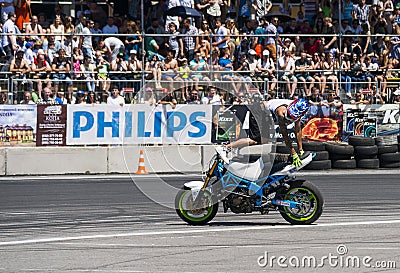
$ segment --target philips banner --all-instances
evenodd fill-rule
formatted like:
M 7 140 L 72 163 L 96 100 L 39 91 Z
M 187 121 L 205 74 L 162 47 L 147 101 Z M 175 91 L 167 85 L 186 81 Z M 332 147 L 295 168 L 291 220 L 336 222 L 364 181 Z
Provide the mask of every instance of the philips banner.
M 174 110 L 168 105 L 160 105 L 156 107 L 147 105 L 127 105 L 123 106 L 103 105 L 68 105 L 67 118 L 67 145 L 98 144 L 206 144 L 211 142 L 211 129 L 212 111 L 211 106 L 199 105 L 177 105 Z

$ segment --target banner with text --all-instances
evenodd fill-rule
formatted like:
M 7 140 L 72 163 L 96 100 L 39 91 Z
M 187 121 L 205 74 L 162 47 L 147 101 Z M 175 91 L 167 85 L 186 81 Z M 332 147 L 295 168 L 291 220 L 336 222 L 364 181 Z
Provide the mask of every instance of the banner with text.
M 382 105 L 344 105 L 344 121 L 343 140 L 347 141 L 349 136 L 354 135 L 361 135 L 365 137 L 370 137 L 381 136 L 395 139 L 398 134 L 400 134 L 400 105 L 396 104 L 386 104 Z
M 36 109 L 36 105 L 0 105 L 0 146 L 35 146 L 36 128 L 36 124 L 37 120 L 36 117 L 37 113 Z
M 212 113 L 211 106 L 199 105 L 177 105 L 174 110 L 168 105 L 160 105 L 156 107 L 147 105 L 127 105 L 123 106 L 103 105 L 68 105 L 67 118 L 67 145 L 102 144 L 208 144 L 211 140 L 211 127 Z
M 43 104 L 37 106 L 37 129 L 36 146 L 65 146 L 66 135 L 67 113 L 67 105 L 47 105 Z

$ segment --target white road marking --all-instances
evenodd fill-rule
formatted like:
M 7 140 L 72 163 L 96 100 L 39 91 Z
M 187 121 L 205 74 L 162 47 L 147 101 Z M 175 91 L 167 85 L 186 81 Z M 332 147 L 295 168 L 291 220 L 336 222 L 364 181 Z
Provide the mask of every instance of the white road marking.
M 77 240 L 94 239 L 109 238 L 122 237 L 145 236 L 181 234 L 206 233 L 215 232 L 243 231 L 254 230 L 281 229 L 288 229 L 295 228 L 299 229 L 308 228 L 331 227 L 344 226 L 369 225 L 399 224 L 400 224 L 400 220 L 385 220 L 383 221 L 366 221 L 354 222 L 332 223 L 325 223 L 314 225 L 296 225 L 298 226 L 290 225 L 266 226 L 240 227 L 234 227 L 194 229 L 189 228 L 184 230 L 169 230 L 149 232 L 138 232 L 124 233 L 108 234 L 90 235 L 80 236 L 60 237 L 36 239 L 23 240 L 3 242 L 0 242 L 0 246 L 6 246 L 30 244 L 47 243 L 59 242 Z

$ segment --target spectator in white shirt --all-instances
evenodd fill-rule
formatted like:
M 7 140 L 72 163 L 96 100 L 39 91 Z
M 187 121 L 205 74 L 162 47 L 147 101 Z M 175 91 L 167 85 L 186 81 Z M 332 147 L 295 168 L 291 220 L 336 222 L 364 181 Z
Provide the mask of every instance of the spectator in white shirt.
M 122 106 L 126 103 L 125 102 L 123 97 L 119 95 L 119 88 L 116 86 L 114 86 L 111 91 L 111 97 L 110 95 L 107 99 L 107 104 L 114 105 L 118 105 Z

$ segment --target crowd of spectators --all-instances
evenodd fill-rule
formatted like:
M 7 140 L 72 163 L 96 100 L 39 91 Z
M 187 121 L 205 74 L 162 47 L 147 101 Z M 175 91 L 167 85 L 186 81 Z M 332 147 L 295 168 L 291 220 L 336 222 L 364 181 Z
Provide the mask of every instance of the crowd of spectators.
M 227 91 L 216 100 L 234 103 L 247 103 L 256 99 L 308 97 L 318 103 L 347 99 L 350 103 L 393 103 L 400 92 L 391 92 L 387 85 L 388 79 L 399 79 L 400 39 L 395 35 L 400 35 L 400 0 L 374 0 L 368 5 L 365 0 L 303 1 L 295 6 L 284 0 L 279 6 L 273 6 L 270 0 L 178 0 L 156 1 L 144 0 L 144 7 L 139 6 L 140 1 L 128 1 L 129 7 L 126 14 L 115 14 L 108 16 L 107 11 L 93 1 L 86 1 L 84 7 L 75 18 L 62 12 L 62 7 L 57 4 L 50 19 L 44 14 L 34 14 L 21 20 L 14 2 L 2 6 L 2 33 L 1 50 L 3 60 L 8 64 L 13 80 L 14 100 L 24 102 L 28 92 L 33 102 L 80 103 L 108 103 L 117 96 L 112 92 L 117 89 L 125 104 L 134 102 L 136 94 L 142 86 L 141 78 L 145 77 L 148 94 L 143 95 L 145 101 L 150 97 L 157 103 L 162 103 L 166 97 L 168 103 L 194 103 L 192 98 L 198 96 L 198 103 L 211 103 L 209 87 L 216 81 L 224 83 Z M 167 15 L 166 11 L 177 6 L 196 9 L 202 16 L 190 17 Z M 144 18 L 140 18 L 142 7 L 144 11 Z

